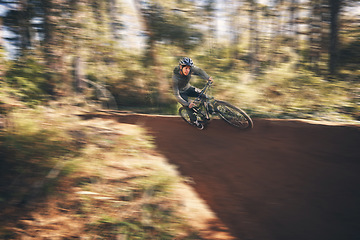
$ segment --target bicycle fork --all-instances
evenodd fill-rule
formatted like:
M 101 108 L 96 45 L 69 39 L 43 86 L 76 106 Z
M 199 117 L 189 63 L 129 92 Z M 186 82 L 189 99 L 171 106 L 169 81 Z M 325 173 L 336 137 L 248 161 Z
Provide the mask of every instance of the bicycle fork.
M 209 113 L 208 108 L 205 104 L 207 103 L 204 103 L 204 111 L 201 110 L 201 107 L 194 107 L 193 110 L 197 116 L 198 116 L 204 121 L 209 121 L 210 119 L 210 115 Z

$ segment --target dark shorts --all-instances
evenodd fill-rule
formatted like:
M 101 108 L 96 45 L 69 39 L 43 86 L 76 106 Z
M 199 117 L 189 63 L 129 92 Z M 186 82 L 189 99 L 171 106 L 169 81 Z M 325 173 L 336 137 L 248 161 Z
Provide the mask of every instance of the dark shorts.
M 180 92 L 181 97 L 185 100 L 188 101 L 188 98 L 191 97 L 195 97 L 193 98 L 199 97 L 201 90 L 194 87 L 190 87 L 190 88 L 183 92 Z

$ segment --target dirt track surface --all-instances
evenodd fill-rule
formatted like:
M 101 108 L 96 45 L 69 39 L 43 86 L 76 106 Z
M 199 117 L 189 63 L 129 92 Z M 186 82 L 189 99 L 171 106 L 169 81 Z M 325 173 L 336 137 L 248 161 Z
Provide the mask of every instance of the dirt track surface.
M 255 128 L 249 131 L 240 131 L 219 120 L 213 120 L 206 130 L 200 131 L 188 125 L 177 117 L 166 117 L 139 115 L 110 115 L 120 122 L 144 125 L 154 136 L 157 147 L 169 160 L 173 164 L 178 166 L 182 175 L 190 177 L 196 182 L 193 186 L 210 207 L 238 239 L 279 240 L 321 240 L 360 239 L 360 126 L 330 126 L 299 121 L 271 120 L 254 120 Z

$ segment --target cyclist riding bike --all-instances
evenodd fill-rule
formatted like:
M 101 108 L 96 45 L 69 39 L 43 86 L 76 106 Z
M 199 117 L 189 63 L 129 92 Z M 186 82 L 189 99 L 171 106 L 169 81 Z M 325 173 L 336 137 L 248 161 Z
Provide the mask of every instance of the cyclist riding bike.
M 190 82 L 192 74 L 196 75 L 207 81 L 213 81 L 211 77 L 203 70 L 200 68 L 195 66 L 191 58 L 185 57 L 179 60 L 179 65 L 174 68 L 173 75 L 172 80 L 173 78 L 173 88 L 175 96 L 178 102 L 185 107 L 188 107 L 188 111 L 192 122 L 200 129 L 204 128 L 201 122 L 198 121 L 192 109 L 195 105 L 195 102 L 193 100 L 189 100 L 189 97 L 195 97 L 193 98 L 199 97 L 201 90 L 195 87 L 190 85 L 189 81 Z

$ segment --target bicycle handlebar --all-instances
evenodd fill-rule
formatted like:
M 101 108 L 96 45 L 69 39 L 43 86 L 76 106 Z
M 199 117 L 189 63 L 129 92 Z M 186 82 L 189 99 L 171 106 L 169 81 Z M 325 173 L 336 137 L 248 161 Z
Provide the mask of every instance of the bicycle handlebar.
M 201 97 L 204 95 L 205 95 L 206 92 L 211 85 L 212 85 L 213 81 L 208 80 L 204 87 L 199 94 L 199 98 L 198 96 L 195 101 L 201 101 Z
M 208 79 L 207 83 L 206 83 L 204 88 L 203 88 L 201 92 L 203 93 L 207 91 L 207 89 L 211 86 L 213 82 L 209 80 Z

